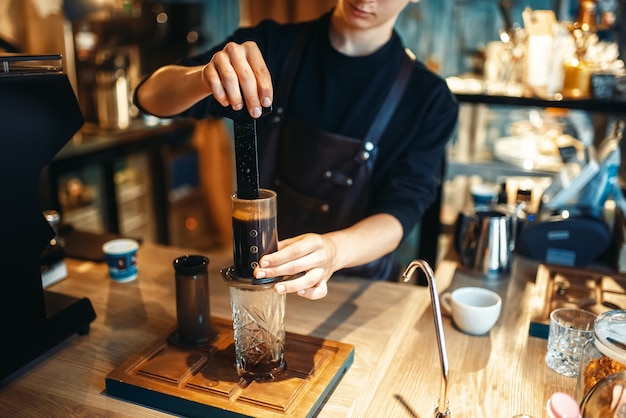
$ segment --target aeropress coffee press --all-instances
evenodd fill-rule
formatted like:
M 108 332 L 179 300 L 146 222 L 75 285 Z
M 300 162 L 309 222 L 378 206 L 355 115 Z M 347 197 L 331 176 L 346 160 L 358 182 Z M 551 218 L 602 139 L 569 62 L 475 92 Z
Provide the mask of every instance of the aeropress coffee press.
M 284 350 L 285 340 L 285 329 L 284 322 L 286 295 L 274 293 L 273 287 L 275 283 L 284 279 L 283 277 L 257 279 L 252 275 L 262 256 L 277 250 L 278 237 L 276 223 L 276 194 L 273 190 L 259 188 L 258 158 L 256 128 L 256 120 L 250 117 L 245 107 L 239 111 L 235 111 L 228 107 L 223 107 L 222 115 L 233 119 L 237 184 L 237 192 L 231 196 L 232 206 L 233 245 L 234 265 L 221 271 L 225 283 L 229 286 L 232 314 L 235 345 L 235 367 L 239 376 L 248 381 L 265 381 L 273 379 L 285 370 Z M 271 108 L 264 108 L 263 115 L 270 114 Z

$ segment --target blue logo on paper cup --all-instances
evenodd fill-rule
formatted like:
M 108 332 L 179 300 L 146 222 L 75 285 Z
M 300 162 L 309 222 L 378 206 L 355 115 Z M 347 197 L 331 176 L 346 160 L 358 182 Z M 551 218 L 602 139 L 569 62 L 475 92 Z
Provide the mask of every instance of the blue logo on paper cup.
M 125 282 L 133 280 L 137 277 L 138 268 L 137 267 L 137 257 L 138 243 L 131 239 L 117 239 L 108 242 L 103 245 L 103 250 L 108 267 L 110 277 L 116 281 L 121 282 Z

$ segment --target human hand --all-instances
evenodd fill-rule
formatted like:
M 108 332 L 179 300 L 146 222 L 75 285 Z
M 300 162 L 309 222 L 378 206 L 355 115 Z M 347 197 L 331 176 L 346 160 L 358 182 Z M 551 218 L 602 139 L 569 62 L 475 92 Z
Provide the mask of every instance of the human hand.
M 255 269 L 254 274 L 256 278 L 275 277 L 293 275 L 304 272 L 304 275 L 294 279 L 277 283 L 274 288 L 277 293 L 291 293 L 296 292 L 300 296 L 313 300 L 323 298 L 327 293 L 327 282 L 335 271 L 334 265 L 336 254 L 336 248 L 332 241 L 323 235 L 309 233 L 278 242 L 278 251 L 264 256 L 260 259 L 260 266 Z
M 261 52 L 255 42 L 248 41 L 241 44 L 230 42 L 222 50 L 215 53 L 210 62 L 206 64 L 202 70 L 202 80 L 206 87 L 209 88 L 217 102 L 224 106 L 230 106 L 235 110 L 242 110 L 244 101 L 252 118 L 259 118 L 262 113 L 262 108 L 271 106 L 273 98 L 273 91 L 271 77 Z

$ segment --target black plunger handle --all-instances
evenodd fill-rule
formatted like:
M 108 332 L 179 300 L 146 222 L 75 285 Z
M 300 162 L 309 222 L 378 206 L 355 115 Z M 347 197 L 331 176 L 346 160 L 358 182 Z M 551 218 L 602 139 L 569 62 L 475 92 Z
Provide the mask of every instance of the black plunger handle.
M 218 112 L 223 116 L 232 119 L 234 123 L 234 135 L 236 167 L 237 187 L 237 197 L 241 199 L 257 199 L 259 195 L 258 147 L 257 143 L 256 120 L 249 115 L 246 107 L 238 111 L 233 110 L 231 106 L 222 107 Z M 272 110 L 271 106 L 266 108 L 262 108 L 262 113 L 261 117 L 271 113 Z

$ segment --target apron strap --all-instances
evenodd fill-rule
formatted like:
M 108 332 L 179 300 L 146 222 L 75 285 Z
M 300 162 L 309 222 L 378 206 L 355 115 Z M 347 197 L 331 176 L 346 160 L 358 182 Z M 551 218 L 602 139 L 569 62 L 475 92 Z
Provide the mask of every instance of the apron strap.
M 280 82 L 275 90 L 276 94 L 274 101 L 273 111 L 268 125 L 265 144 L 259 149 L 260 169 L 260 184 L 264 187 L 272 188 L 277 165 L 278 151 L 280 140 L 280 129 L 285 116 L 285 109 L 290 91 L 302 57 L 307 41 L 312 30 L 312 22 L 304 25 L 293 44 L 283 65 Z
M 413 59 L 405 52 L 400 69 L 396 78 L 371 125 L 369 130 L 364 140 L 362 149 L 356 160 L 367 162 L 371 169 L 375 159 L 377 146 L 383 133 L 387 127 L 399 104 L 410 78 L 413 66 Z
M 412 71 L 413 61 L 405 52 L 399 72 L 387 96 L 381 106 L 378 113 L 371 126 L 365 138 L 365 142 L 370 142 L 377 145 L 384 131 L 396 110 L 408 83 Z
M 282 120 L 282 115 L 287 102 L 288 96 L 291 91 L 295 76 L 298 72 L 298 70 L 306 44 L 310 36 L 313 24 L 310 22 L 304 25 L 293 44 L 283 66 L 281 79 L 276 90 L 277 94 L 275 99 L 277 116 Z M 276 120 L 278 126 L 280 120 Z
M 408 83 L 412 71 L 413 59 L 405 52 L 400 70 L 394 82 L 380 108 L 364 140 L 364 151 L 370 153 L 376 146 L 397 108 Z M 312 23 L 307 23 L 301 30 L 292 47 L 284 64 L 282 72 L 283 76 L 277 88 L 276 106 L 275 115 L 273 121 L 275 125 L 273 131 L 278 132 L 277 125 L 282 121 L 288 95 L 290 91 L 302 57 L 305 48 L 306 42 L 312 29 Z

